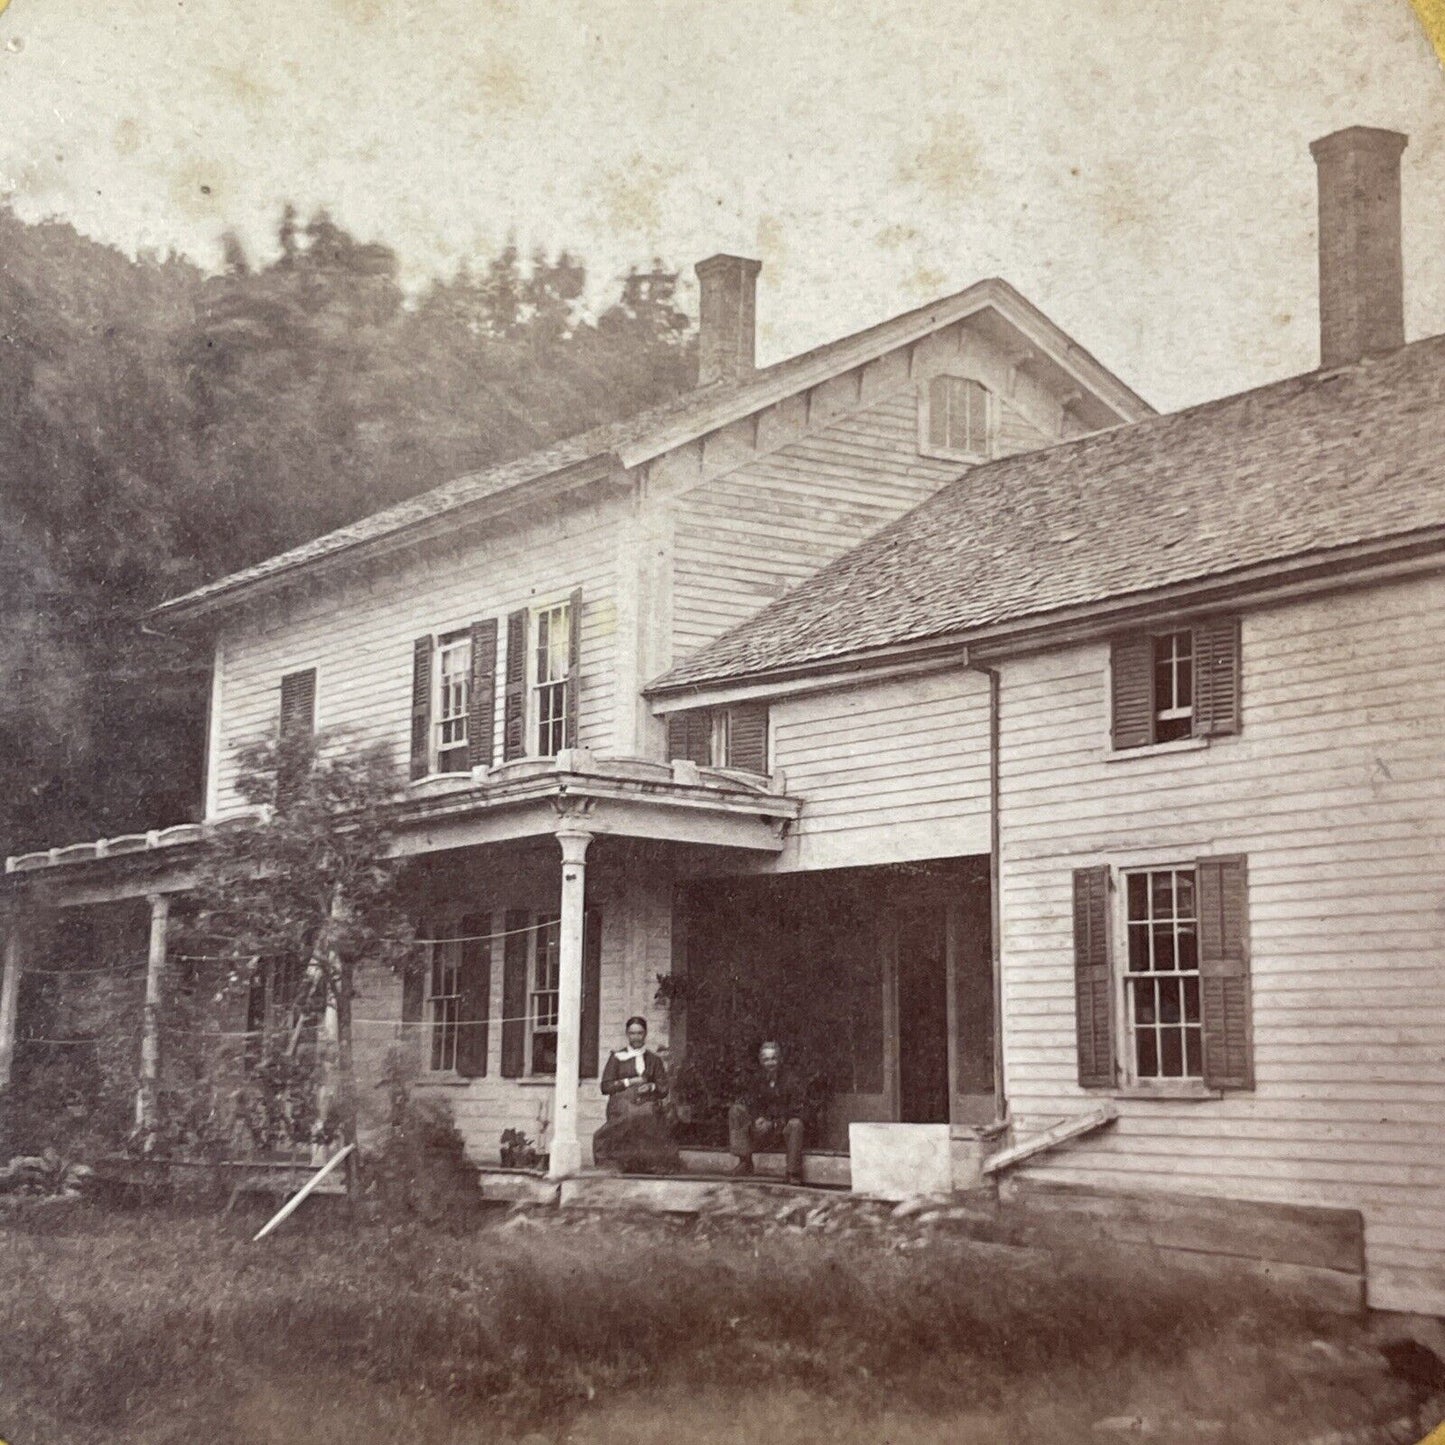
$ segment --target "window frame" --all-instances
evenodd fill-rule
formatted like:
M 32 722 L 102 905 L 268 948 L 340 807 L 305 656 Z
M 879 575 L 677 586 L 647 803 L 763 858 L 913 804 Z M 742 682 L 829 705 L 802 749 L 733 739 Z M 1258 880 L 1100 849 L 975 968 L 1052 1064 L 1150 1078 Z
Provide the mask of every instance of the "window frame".
M 1116 1081 L 1126 1090 L 1144 1093 L 1202 1092 L 1208 1088 L 1204 1078 L 1202 980 L 1200 965 L 1198 858 L 1162 860 L 1156 859 L 1109 865 L 1113 884 L 1113 935 L 1110 941 L 1109 958 L 1116 1024 L 1114 1054 Z M 1136 979 L 1155 979 L 1156 1018 L 1154 1022 L 1156 1069 L 1163 1069 L 1162 1034 L 1167 1027 L 1177 1027 L 1180 1034 L 1181 1074 L 1145 1073 L 1140 1068 L 1134 996 Z M 1137 924 L 1150 931 L 1151 962 L 1154 944 L 1152 935 L 1160 922 L 1175 924 L 1174 947 L 1178 950 L 1178 924 L 1182 921 L 1192 925 L 1194 956 L 1192 969 L 1134 970 L 1131 943 L 1132 927 Z M 1193 913 L 1182 917 L 1176 911 L 1163 920 L 1154 914 L 1153 878 L 1165 874 L 1189 876 L 1193 902 Z M 1185 985 L 1180 986 L 1180 1024 L 1168 1026 L 1158 1018 L 1159 979 L 1195 979 L 1194 1020 L 1189 1022 Z M 1147 912 L 1143 918 L 1135 919 L 1130 914 L 1130 878 L 1145 878 Z M 1197 1072 L 1188 1073 L 1189 1057 L 1187 1033 L 1194 1031 Z M 1177 882 L 1171 891 L 1177 900 Z
M 437 635 L 434 640 L 432 662 L 430 734 L 428 740 L 428 771 L 433 777 L 470 772 L 470 724 L 472 656 L 473 643 L 470 628 L 461 628 Z M 460 688 L 460 711 L 447 712 L 446 702 L 449 685 Z M 443 661 L 450 653 L 461 657 L 462 664 L 459 674 L 444 673 Z M 443 744 L 445 728 L 460 724 L 458 736 Z M 451 760 L 456 765 L 447 766 L 448 755 L 456 755 Z
M 992 459 L 996 449 L 997 421 L 997 402 L 994 392 L 978 377 L 959 372 L 942 371 L 927 379 L 919 391 L 918 449 L 922 456 L 971 463 L 979 463 Z M 948 441 L 948 426 L 945 420 L 943 443 L 935 443 L 932 439 L 936 387 L 947 382 L 955 382 L 978 389 L 983 399 L 983 422 L 980 448 L 949 446 Z M 966 442 L 972 440 L 971 435 L 965 437 Z
M 568 687 L 577 662 L 571 655 L 572 599 L 568 598 L 529 608 L 527 633 L 524 643 L 526 662 L 526 703 L 524 711 L 524 756 L 540 758 L 556 757 L 566 746 Z M 549 664 L 549 678 L 542 680 L 542 637 L 543 619 L 548 619 L 547 659 L 550 664 L 558 649 L 558 637 L 567 657 L 566 669 L 558 676 Z M 557 746 L 549 748 L 543 738 L 543 728 L 550 729 Z M 554 710 L 544 717 L 544 696 Z
M 560 914 L 533 912 L 530 916 L 527 956 L 527 994 L 525 1030 L 526 1055 L 524 1076 L 548 1079 L 556 1077 L 556 1043 L 559 1023 L 560 997 Z M 538 1049 L 539 1036 L 551 1036 L 552 1068 L 541 1067 Z M 543 1024 L 538 1004 L 540 998 L 551 998 L 550 1024 Z M 556 981 L 549 987 L 538 987 L 542 983 L 541 966 L 545 958 L 550 963 L 549 976 Z M 549 930 L 550 934 L 544 953 L 543 934 Z

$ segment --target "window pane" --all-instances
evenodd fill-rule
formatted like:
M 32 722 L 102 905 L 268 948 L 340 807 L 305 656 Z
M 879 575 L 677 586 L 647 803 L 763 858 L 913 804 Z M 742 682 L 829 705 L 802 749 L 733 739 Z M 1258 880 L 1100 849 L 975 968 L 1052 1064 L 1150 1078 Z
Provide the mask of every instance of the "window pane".
M 1173 924 L 1155 924 L 1153 931 L 1153 941 L 1154 951 L 1153 966 L 1156 971 L 1173 971 L 1176 967 Z
M 1200 1002 L 1200 988 L 1198 976 L 1182 979 L 1184 991 L 1183 995 L 1185 1018 L 1192 1023 L 1198 1023 L 1201 1017 Z
M 1144 919 L 1148 918 L 1148 875 L 1143 873 L 1128 874 L 1127 882 L 1128 916 L 1129 920 Z
M 1199 1028 L 1187 1028 L 1185 1032 L 1186 1054 L 1186 1076 L 1195 1078 L 1202 1077 L 1201 1032 Z
M 1155 1004 L 1155 983 L 1151 978 L 1135 979 L 1132 984 L 1134 992 L 1134 1019 L 1136 1024 L 1152 1024 L 1156 1021 Z
M 1137 1072 L 1140 1077 L 1158 1077 L 1158 1057 L 1155 1032 L 1152 1028 L 1141 1028 L 1135 1030 L 1136 1044 L 1136 1062 Z
M 1177 1078 L 1183 1076 L 1183 1054 L 1182 1031 L 1174 1028 L 1161 1029 L 1160 1048 L 1160 1076 L 1168 1078 Z
M 1176 887 L 1176 907 L 1178 916 L 1191 919 L 1195 917 L 1194 876 L 1192 871 L 1185 870 L 1175 873 Z
M 1132 973 L 1140 973 L 1149 972 L 1150 966 L 1148 924 L 1131 923 L 1128 928 L 1128 971 Z
M 1196 926 L 1192 923 L 1178 925 L 1177 941 L 1178 957 L 1178 966 L 1180 970 L 1196 971 L 1198 967 L 1197 936 Z
M 1167 919 L 1172 917 L 1174 910 L 1173 873 L 1169 870 L 1160 870 L 1151 874 L 1153 916 L 1157 919 Z
M 1176 978 L 1161 979 L 1157 986 L 1161 1022 L 1167 1024 L 1178 1024 L 1181 1020 L 1180 980 Z

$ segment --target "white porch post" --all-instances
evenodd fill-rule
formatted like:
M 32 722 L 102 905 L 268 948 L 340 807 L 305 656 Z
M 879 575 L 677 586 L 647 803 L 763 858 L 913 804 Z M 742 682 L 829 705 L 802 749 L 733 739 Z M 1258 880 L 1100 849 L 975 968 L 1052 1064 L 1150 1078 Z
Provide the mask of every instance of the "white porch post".
M 10 1084 L 15 1049 L 20 979 L 24 961 L 24 943 L 20 910 L 17 906 L 9 915 L 6 925 L 3 958 L 3 976 L 0 980 L 0 1090 Z
M 554 1113 L 549 1172 L 554 1179 L 573 1175 L 580 1169 L 582 1155 L 577 1116 L 580 1062 L 581 1001 L 585 919 L 585 856 L 593 835 L 580 829 L 561 828 L 556 832 L 562 853 L 562 871 L 559 930 L 559 1001 Z
M 140 1082 L 136 1103 L 136 1123 L 143 1130 L 155 1124 L 160 1056 L 160 1023 L 164 976 L 167 959 L 167 936 L 169 913 L 169 897 L 163 893 L 149 896 L 150 916 L 147 966 L 142 1033 Z

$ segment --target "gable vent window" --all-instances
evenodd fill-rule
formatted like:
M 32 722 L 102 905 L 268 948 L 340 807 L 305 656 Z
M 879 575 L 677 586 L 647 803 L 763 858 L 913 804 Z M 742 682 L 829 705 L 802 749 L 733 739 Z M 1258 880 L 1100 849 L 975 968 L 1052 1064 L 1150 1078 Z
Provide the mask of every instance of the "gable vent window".
M 940 375 L 930 381 L 924 394 L 920 430 L 920 448 L 925 455 L 948 459 L 978 462 L 991 456 L 991 397 L 987 388 L 977 381 L 959 376 Z
M 1241 702 L 1240 632 L 1237 617 L 1209 618 L 1186 627 L 1139 633 L 1116 639 L 1111 646 L 1112 740 L 1115 750 L 1236 733 L 1240 730 Z

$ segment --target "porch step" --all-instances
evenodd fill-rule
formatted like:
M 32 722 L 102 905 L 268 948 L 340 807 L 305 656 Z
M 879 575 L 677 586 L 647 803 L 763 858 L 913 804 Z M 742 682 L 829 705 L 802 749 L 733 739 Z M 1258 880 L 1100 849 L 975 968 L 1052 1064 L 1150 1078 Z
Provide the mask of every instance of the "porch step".
M 851 1164 L 847 1153 L 810 1151 L 804 1153 L 803 1170 L 804 1183 L 813 1186 L 847 1189 L 851 1187 Z M 685 1148 L 680 1151 L 686 1172 L 712 1176 L 729 1176 L 736 1163 L 735 1157 L 725 1150 L 714 1148 Z M 761 1153 L 754 1156 L 755 1177 L 766 1179 L 784 1180 L 786 1173 L 786 1159 L 783 1153 Z
M 692 1215 L 703 1214 L 741 1218 L 770 1219 L 789 1206 L 815 1204 L 825 1197 L 817 1189 L 761 1179 L 739 1180 L 667 1177 L 640 1178 L 599 1173 L 579 1175 L 561 1182 L 559 1203 L 564 1208 L 604 1209 Z
M 479 1184 L 483 1199 L 506 1203 L 551 1206 L 558 1202 L 559 1186 L 556 1181 L 528 1171 L 483 1166 L 479 1171 Z

